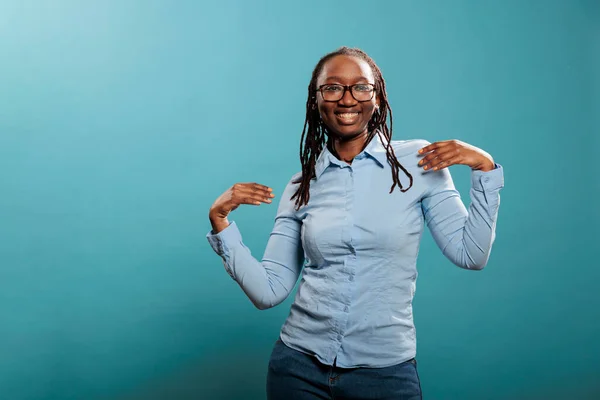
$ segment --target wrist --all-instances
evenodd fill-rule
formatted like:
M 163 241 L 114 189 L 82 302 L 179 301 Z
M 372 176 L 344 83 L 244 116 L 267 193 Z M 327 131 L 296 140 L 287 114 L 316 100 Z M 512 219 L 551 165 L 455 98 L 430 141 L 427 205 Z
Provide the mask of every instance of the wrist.
M 488 172 L 494 170 L 496 166 L 493 160 L 489 159 L 486 160 L 486 161 L 479 164 L 471 169 L 483 172 Z
M 212 228 L 213 233 L 216 234 L 220 232 L 229 226 L 229 222 L 227 218 L 220 215 L 212 210 L 209 213 L 209 218 Z
M 483 172 L 487 172 L 491 171 L 495 169 L 495 165 L 493 163 L 491 167 L 488 167 L 490 166 L 481 168 L 479 170 Z

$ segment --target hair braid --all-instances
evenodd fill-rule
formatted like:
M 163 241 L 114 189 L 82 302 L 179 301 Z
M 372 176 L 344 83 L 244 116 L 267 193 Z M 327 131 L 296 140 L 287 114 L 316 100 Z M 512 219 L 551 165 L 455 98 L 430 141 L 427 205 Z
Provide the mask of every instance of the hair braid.
M 294 183 L 301 183 L 291 199 L 296 198 L 296 210 L 308 203 L 310 196 L 309 190 L 311 179 L 315 178 L 316 161 L 322 150 L 327 145 L 326 136 L 327 131 L 322 121 L 318 110 L 316 97 L 317 89 L 317 80 L 326 62 L 337 55 L 344 55 L 358 57 L 369 64 L 373 72 L 375 80 L 375 90 L 380 102 L 379 108 L 375 111 L 368 125 L 368 136 L 365 146 L 369 143 L 376 133 L 385 145 L 388 163 L 391 167 L 393 183 L 390 190 L 391 194 L 397 185 L 403 193 L 411 188 L 413 183 L 413 177 L 398 161 L 391 146 L 392 130 L 392 111 L 388 102 L 385 84 L 381 71 L 372 58 L 360 49 L 354 48 L 342 47 L 337 50 L 322 57 L 317 64 L 313 72 L 308 88 L 308 98 L 306 104 L 306 117 L 303 129 L 300 146 L 300 159 L 302 167 L 302 176 Z M 401 169 L 409 179 L 409 187 L 403 188 L 398 175 Z M 389 114 L 389 128 L 387 124 L 388 112 Z

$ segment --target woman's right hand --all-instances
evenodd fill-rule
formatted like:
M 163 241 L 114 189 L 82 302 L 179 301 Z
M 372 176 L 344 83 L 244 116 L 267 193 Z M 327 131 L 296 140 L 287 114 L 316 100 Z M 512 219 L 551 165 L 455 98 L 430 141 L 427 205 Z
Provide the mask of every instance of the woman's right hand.
M 229 225 L 227 218 L 230 212 L 238 208 L 241 204 L 258 205 L 262 203 L 271 203 L 274 196 L 271 188 L 257 183 L 236 183 L 215 200 L 209 211 L 209 217 L 214 233 L 218 233 L 224 229 Z

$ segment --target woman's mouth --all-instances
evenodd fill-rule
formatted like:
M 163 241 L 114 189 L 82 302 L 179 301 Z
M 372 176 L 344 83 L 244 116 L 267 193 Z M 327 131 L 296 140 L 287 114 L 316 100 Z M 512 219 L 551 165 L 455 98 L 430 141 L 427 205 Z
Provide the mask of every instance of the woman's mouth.
M 347 112 L 343 112 L 345 113 L 335 113 L 337 119 L 340 123 L 345 124 L 353 124 L 357 122 L 359 113 L 357 112 L 351 112 L 353 113 Z

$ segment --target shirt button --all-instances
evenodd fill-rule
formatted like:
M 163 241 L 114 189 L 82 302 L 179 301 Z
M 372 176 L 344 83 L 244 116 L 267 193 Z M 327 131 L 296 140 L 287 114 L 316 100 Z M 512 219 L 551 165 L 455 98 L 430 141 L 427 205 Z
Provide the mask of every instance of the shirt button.
M 345 306 L 344 309 L 345 312 L 348 312 L 349 309 L 348 306 Z
M 338 334 L 337 337 L 338 340 L 341 340 L 342 339 L 342 335 L 340 334 Z
M 354 281 L 354 277 L 352 274 L 349 278 L 349 279 L 351 282 Z

